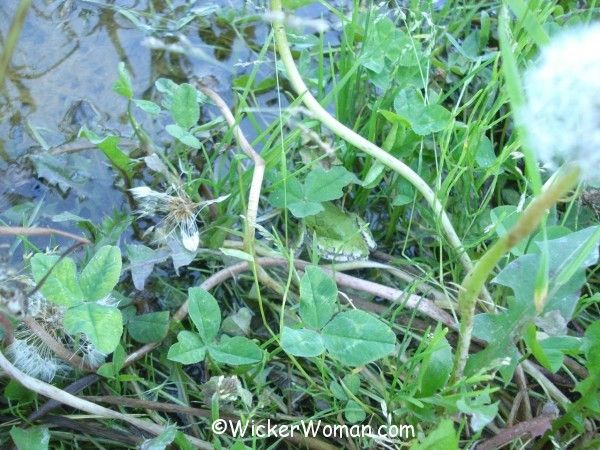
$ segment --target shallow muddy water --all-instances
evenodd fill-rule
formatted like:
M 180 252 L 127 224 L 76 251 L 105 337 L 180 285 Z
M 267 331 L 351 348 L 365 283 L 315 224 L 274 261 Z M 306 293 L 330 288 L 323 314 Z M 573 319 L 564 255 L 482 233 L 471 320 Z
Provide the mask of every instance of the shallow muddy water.
M 56 215 L 68 212 L 97 223 L 115 210 L 127 210 L 125 197 L 116 183 L 117 178 L 103 154 L 92 147 L 73 152 L 86 143 L 76 137 L 80 127 L 85 126 L 102 135 L 112 133 L 128 137 L 133 134 L 125 116 L 127 102 L 113 91 L 112 86 L 117 77 L 117 65 L 122 60 L 132 74 L 136 98 L 150 98 L 153 93 L 153 82 L 161 76 L 180 82 L 189 74 L 200 77 L 212 77 L 215 87 L 228 102 L 232 99 L 231 85 L 234 78 L 250 70 L 257 59 L 257 52 L 269 33 L 268 23 L 252 19 L 265 10 L 243 1 L 226 0 L 217 2 L 177 2 L 138 0 L 93 1 L 89 0 L 66 0 L 54 1 L 34 0 L 28 14 L 14 54 L 4 89 L 0 96 L 0 220 L 2 224 L 52 226 L 72 231 L 77 229 L 72 221 L 56 223 Z M 155 36 L 165 40 L 183 34 L 194 51 L 183 56 L 152 48 L 147 41 Z M 18 1 L 0 2 L 0 37 L 4 39 L 10 26 Z M 274 100 L 276 93 L 267 91 L 258 101 L 266 105 Z M 7 239 L 2 239 L 0 253 L 5 253 Z M 273 67 L 266 65 L 259 70 L 269 73 Z M 237 21 L 235 26 L 228 25 L 228 20 Z M 45 239 L 33 240 L 42 244 Z

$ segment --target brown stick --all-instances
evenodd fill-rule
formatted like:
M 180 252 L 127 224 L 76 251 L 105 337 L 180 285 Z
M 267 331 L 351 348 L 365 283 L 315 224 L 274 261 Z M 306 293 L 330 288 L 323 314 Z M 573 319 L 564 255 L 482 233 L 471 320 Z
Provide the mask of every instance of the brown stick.
M 534 418 L 520 423 L 510 427 L 503 429 L 495 436 L 476 445 L 476 450 L 491 450 L 499 448 L 525 435 L 529 435 L 532 438 L 543 435 L 551 426 L 551 422 L 558 416 L 555 408 L 546 408 L 549 410 Z
M 19 236 L 23 235 L 26 236 L 36 236 L 59 235 L 76 241 L 82 244 L 91 244 L 91 242 L 87 239 L 68 232 L 52 228 L 32 227 L 22 227 L 0 226 L 0 235 Z

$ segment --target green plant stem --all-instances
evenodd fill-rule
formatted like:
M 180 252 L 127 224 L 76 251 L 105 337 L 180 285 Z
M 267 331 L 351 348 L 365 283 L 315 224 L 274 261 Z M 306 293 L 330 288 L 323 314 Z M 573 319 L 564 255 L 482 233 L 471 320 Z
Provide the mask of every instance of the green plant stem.
M 473 269 L 473 264 L 441 203 L 427 182 L 423 179 L 407 165 L 384 150 L 341 123 L 324 109 L 309 91 L 296 66 L 291 52 L 283 22 L 284 18 L 281 0 L 271 0 L 271 6 L 273 13 L 273 26 L 277 50 L 287 73 L 288 80 L 305 105 L 315 117 L 338 136 L 382 163 L 396 172 L 412 184 L 423 196 L 440 220 L 442 229 L 451 245 L 456 250 L 463 265 L 467 271 Z M 486 291 L 486 300 L 492 301 Z
M 12 23 L 3 46 L 3 50 L 0 56 L 0 90 L 4 85 L 4 83 L 10 62 L 20 34 L 29 8 L 33 0 L 22 0 L 18 6 Z
M 461 286 L 458 300 L 461 319 L 459 339 L 454 363 L 453 380 L 455 381 L 461 378 L 467 361 L 472 334 L 474 314 L 477 297 L 484 287 L 489 275 L 499 261 L 509 250 L 534 231 L 543 219 L 547 210 L 553 206 L 570 190 L 576 185 L 580 171 L 576 166 L 565 167 L 564 172 L 558 174 L 553 183 L 549 185 L 547 189 L 541 192 L 524 211 L 516 224 L 511 230 L 492 245 L 466 276 Z

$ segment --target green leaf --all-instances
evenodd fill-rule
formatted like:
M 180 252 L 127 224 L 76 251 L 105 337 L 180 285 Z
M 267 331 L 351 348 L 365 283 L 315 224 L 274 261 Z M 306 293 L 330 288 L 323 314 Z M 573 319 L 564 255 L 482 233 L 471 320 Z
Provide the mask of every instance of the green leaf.
M 349 423 L 358 423 L 364 421 L 366 417 L 366 413 L 362 406 L 358 403 L 353 400 L 349 400 L 346 405 L 344 409 L 344 416 Z
M 479 432 L 494 419 L 498 412 L 498 406 L 499 402 L 489 404 L 490 400 L 489 394 L 485 393 L 485 392 L 472 399 L 465 397 L 459 399 L 456 403 L 456 405 L 460 411 L 471 416 L 470 423 L 471 427 L 474 432 Z
M 177 429 L 175 425 L 169 424 L 162 433 L 155 437 L 151 439 L 146 440 L 140 445 L 140 450 L 165 450 L 175 439 L 177 433 Z
M 248 253 L 238 249 L 220 248 L 219 250 L 225 255 L 245 261 L 249 262 L 253 262 L 253 256 Z
M 335 282 L 320 268 L 313 266 L 308 266 L 300 282 L 300 300 L 299 313 L 302 320 L 305 325 L 316 330 L 320 330 L 331 318 L 335 311 L 338 292 Z
M 321 355 L 325 350 L 322 338 L 316 331 L 303 328 L 299 329 L 295 329 L 284 326 L 282 331 L 281 342 L 281 347 L 289 354 L 301 357 L 315 357 Z
M 138 99 L 134 99 L 133 101 L 136 106 L 141 109 L 145 112 L 154 116 L 158 115 L 159 114 L 161 110 L 160 106 L 155 103 L 151 101 Z
M 108 354 L 114 351 L 119 343 L 123 329 L 123 323 L 121 311 L 116 307 L 87 302 L 71 308 L 65 312 L 63 323 L 65 329 L 69 334 L 74 335 L 78 333 L 83 333 L 90 342 L 101 352 Z
M 118 69 L 119 77 L 113 85 L 113 90 L 120 95 L 128 99 L 133 99 L 133 89 L 130 75 L 124 63 L 125 62 L 119 62 Z
M 209 344 L 216 336 L 220 327 L 221 321 L 221 312 L 218 304 L 215 298 L 207 291 L 199 287 L 193 287 L 188 289 L 188 303 L 189 315 L 197 329 L 200 337 L 205 344 Z
M 305 198 L 303 185 L 294 177 L 290 177 L 285 181 L 285 185 L 275 190 L 269 198 L 270 201 L 273 206 L 279 208 L 283 208 L 287 207 L 296 218 L 301 218 L 316 214 L 324 210 L 319 202 L 314 202 L 306 200 Z
M 448 450 L 458 450 L 459 438 L 454 428 L 453 422 L 449 419 L 443 419 L 439 424 L 436 429 L 428 433 L 423 441 L 411 447 L 412 450 L 437 450 L 441 449 Z
M 147 278 L 151 274 L 155 264 L 163 262 L 169 257 L 168 252 L 163 249 L 152 249 L 143 245 L 131 244 L 133 245 L 127 245 L 126 250 L 130 264 L 129 263 L 129 268 L 135 288 L 139 290 L 143 290 Z
M 452 118 L 452 113 L 440 105 L 434 104 L 425 104 L 419 92 L 413 88 L 407 88 L 400 91 L 397 95 L 394 101 L 394 106 L 397 114 L 409 122 L 414 132 L 422 136 L 428 135 L 435 132 L 441 131 L 448 126 Z
M 177 337 L 178 342 L 172 345 L 169 349 L 167 357 L 170 360 L 184 364 L 193 364 L 204 360 L 206 352 L 206 348 L 203 342 L 197 334 L 189 331 L 180 331 Z
M 50 433 L 47 427 L 39 426 L 29 427 L 25 429 L 13 426 L 10 431 L 10 435 L 14 443 L 18 450 L 47 450 L 49 445 Z
M 201 147 L 200 141 L 192 134 L 179 126 L 175 124 L 170 124 L 165 127 L 166 131 L 172 136 L 177 139 L 184 144 L 188 146 L 196 149 L 200 149 Z
M 146 343 L 157 342 L 161 340 L 167 335 L 169 324 L 169 311 L 160 311 L 139 315 L 133 316 L 127 324 L 128 331 L 132 338 L 141 343 Z
M 263 352 L 257 344 L 247 338 L 240 336 L 230 337 L 224 336 L 219 344 L 209 346 L 208 351 L 211 357 L 217 362 L 234 366 L 254 364 L 261 362 L 263 358 Z
M 118 247 L 114 246 L 102 246 L 96 253 L 81 272 L 80 279 L 80 286 L 86 301 L 94 301 L 102 299 L 112 292 L 118 282 L 121 272 L 122 264 L 121 257 L 121 253 Z
M 388 355 L 395 351 L 396 337 L 390 327 L 369 313 L 359 310 L 350 310 L 339 314 L 324 327 L 321 334 L 326 348 L 333 357 L 338 359 L 344 364 L 352 366 L 359 366 L 364 365 Z
M 133 177 L 133 169 L 134 161 L 119 148 L 119 138 L 114 135 L 109 135 L 104 138 L 101 138 L 93 132 L 84 127 L 80 131 L 79 135 L 87 139 L 98 147 L 110 161 L 114 168 L 122 172 L 130 181 Z
M 357 395 L 360 388 L 360 378 L 357 374 L 351 373 L 344 375 L 343 382 L 343 384 L 350 393 L 354 395 Z
M 55 255 L 48 255 L 41 253 L 33 255 L 31 262 L 32 273 L 35 281 L 38 284 L 51 269 L 53 270 L 41 287 L 41 293 L 50 301 L 58 305 L 65 306 L 71 306 L 79 304 L 83 301 L 83 294 L 77 280 L 75 263 L 71 258 L 65 257 L 58 264 L 59 256 Z M 55 267 L 51 268 L 57 263 Z
M 335 166 L 328 170 L 318 167 L 312 170 L 307 176 L 304 183 L 304 190 L 305 198 L 311 202 L 322 202 L 334 200 L 342 197 L 343 193 L 342 189 L 351 183 L 360 183 L 354 174 L 348 171 L 343 166 Z
M 356 176 L 341 166 L 335 166 L 327 171 L 320 167 L 316 168 L 307 175 L 303 185 L 295 177 L 290 177 L 285 181 L 285 185 L 280 187 L 273 192 L 270 197 L 270 202 L 276 207 L 282 208 L 287 207 L 295 217 L 302 218 L 317 214 L 323 210 L 322 202 L 336 199 L 341 197 L 343 193 L 342 189 L 350 183 L 360 183 Z
M 176 88 L 173 92 L 173 95 L 171 109 L 171 115 L 176 124 L 186 130 L 187 130 L 196 125 L 199 119 L 199 105 L 197 99 L 197 93 L 195 88 L 191 85 L 187 83 L 183 83 Z
M 430 396 L 440 389 L 444 387 L 451 373 L 453 363 L 452 348 L 446 339 L 444 330 L 438 327 L 427 347 L 427 354 L 423 359 L 419 372 L 420 386 L 421 386 L 420 393 L 423 396 Z

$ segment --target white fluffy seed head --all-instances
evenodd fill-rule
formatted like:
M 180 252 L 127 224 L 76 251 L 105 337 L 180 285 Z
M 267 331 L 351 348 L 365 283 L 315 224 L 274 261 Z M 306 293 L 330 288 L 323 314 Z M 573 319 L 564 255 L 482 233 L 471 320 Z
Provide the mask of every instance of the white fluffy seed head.
M 21 371 L 35 378 L 48 382 L 52 381 L 57 375 L 63 375 L 68 372 L 69 368 L 67 365 L 55 357 L 50 349 L 40 340 L 31 335 L 24 339 L 17 338 L 6 348 L 6 356 Z
M 600 108 L 600 22 L 588 25 L 575 27 L 560 33 L 542 50 L 538 60 L 525 72 L 524 81 L 526 103 L 518 116 L 526 131 L 529 145 L 537 154 L 538 158 L 544 167 L 553 171 L 565 163 L 570 162 L 577 164 L 581 170 L 583 179 L 589 182 L 600 181 Z

